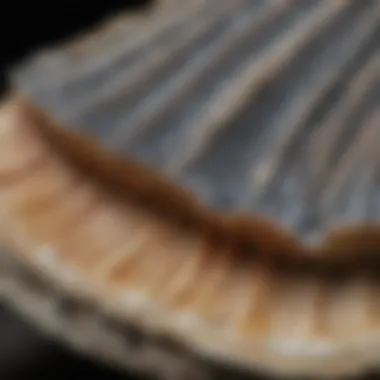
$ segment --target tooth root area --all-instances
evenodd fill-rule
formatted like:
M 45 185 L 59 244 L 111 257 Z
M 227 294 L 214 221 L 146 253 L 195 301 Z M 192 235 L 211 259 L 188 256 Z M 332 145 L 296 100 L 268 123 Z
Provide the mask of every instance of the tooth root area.
M 370 334 L 378 329 L 378 321 L 376 317 L 379 311 L 378 306 L 375 301 L 378 296 L 376 296 L 375 285 L 369 279 L 359 278 L 356 280 L 335 289 L 330 289 L 327 296 L 329 301 L 326 307 L 325 312 L 328 319 L 329 327 L 334 337 L 338 340 L 350 342 L 363 340 L 363 342 L 368 341 Z
M 376 301 L 378 287 L 367 279 L 359 277 L 356 281 L 331 285 L 322 284 L 318 279 L 310 279 L 306 282 L 292 283 L 284 283 L 277 295 L 275 305 L 271 313 L 271 320 L 268 338 L 268 343 L 271 348 L 285 355 L 332 355 L 338 347 L 348 347 L 361 345 L 365 348 L 373 341 L 377 340 L 379 305 Z
M 105 200 L 99 199 L 87 210 L 87 214 L 79 221 L 78 226 L 73 234 L 67 238 L 72 248 L 66 249 L 70 258 L 75 258 L 77 265 L 88 270 L 98 266 L 111 252 L 113 247 L 121 240 L 122 234 L 125 240 L 125 232 L 128 231 L 121 228 L 126 223 L 119 223 L 117 214 L 113 207 L 110 207 Z M 79 256 L 74 255 L 76 246 L 81 246 L 85 248 Z
M 180 310 L 184 308 L 188 309 L 199 291 L 202 283 L 204 274 L 208 267 L 208 261 L 209 259 L 205 248 L 202 243 L 196 241 L 189 245 L 189 253 L 174 273 L 169 277 L 166 285 L 163 290 L 161 298 L 169 307 L 176 311 Z
M 268 335 L 276 300 L 277 284 L 273 276 L 261 263 L 257 262 L 258 263 L 252 263 L 251 277 L 247 277 L 245 285 L 243 285 L 251 290 L 246 300 L 242 300 L 243 304 L 243 308 L 240 312 L 240 318 L 237 322 L 237 326 L 239 331 L 246 336 L 259 339 L 265 339 Z M 239 297 L 239 293 L 235 296 Z
M 206 268 L 204 268 L 202 275 L 198 282 L 196 291 L 189 301 L 188 307 L 201 318 L 207 320 L 215 313 L 217 305 L 217 300 L 215 297 L 227 273 L 227 268 L 228 264 L 225 252 L 221 252 L 217 260 L 211 259 L 210 262 L 206 263 Z
M 42 142 L 35 138 L 35 137 L 28 126 L 28 122 L 23 119 L 23 113 L 20 114 L 18 108 L 13 104 L 6 105 L 2 105 L 2 118 L 0 122 L 0 179 L 13 172 L 17 172 L 24 169 L 37 160 L 43 157 L 45 153 L 46 153 Z
M 121 287 L 135 284 L 142 277 L 141 273 L 149 253 L 150 242 L 149 241 L 150 230 L 141 226 L 141 229 L 137 230 L 135 235 L 128 236 L 125 243 L 121 251 L 117 251 L 120 255 L 120 260 L 116 261 L 110 269 L 108 273 L 108 279 L 116 286 Z
M 137 257 L 143 244 L 146 239 L 145 231 L 144 229 L 136 230 L 132 227 L 130 230 L 126 225 L 126 227 L 124 236 L 119 240 L 118 240 L 111 246 L 104 250 L 104 254 L 100 257 L 93 269 L 92 273 L 97 277 L 109 281 L 114 282 L 116 279 L 115 274 L 119 272 L 119 277 L 123 278 L 123 270 L 129 265 L 133 265 L 132 263 Z M 126 276 L 127 271 L 125 271 Z
M 178 274 L 183 266 L 183 264 L 188 262 L 190 258 L 194 256 L 197 243 L 190 238 L 186 239 L 181 239 L 174 231 L 169 234 L 164 234 L 162 239 L 160 239 L 152 253 L 153 258 L 149 262 L 149 267 L 148 272 L 151 279 L 149 282 L 149 294 L 150 294 L 162 302 L 167 296 L 169 283 L 175 282 L 176 274 Z M 172 256 L 168 257 L 168 252 L 172 252 Z
M 324 346 L 322 343 L 329 340 L 329 335 L 325 328 L 325 322 L 323 318 L 322 302 L 323 300 L 322 290 L 319 282 L 311 279 L 306 282 L 293 280 L 285 283 L 281 286 L 276 298 L 276 303 L 272 313 L 272 319 L 268 341 L 272 348 L 281 351 L 286 354 L 302 354 L 302 350 L 308 349 L 315 342 L 321 342 L 321 350 Z
M 1 193 L 5 203 L 10 205 L 19 212 L 26 211 L 33 215 L 43 210 L 42 204 L 49 204 L 59 200 L 65 192 L 70 192 L 76 180 L 73 175 L 68 175 L 62 167 L 54 162 L 50 162 L 40 169 L 29 172 L 24 176 L 19 178 L 16 182 L 8 184 L 2 184 L 1 189 Z M 25 202 L 24 207 L 18 206 L 21 202 Z M 27 200 L 30 203 L 26 204 Z
M 30 220 L 29 224 L 32 232 L 42 240 L 43 239 L 50 242 L 54 245 L 62 257 L 60 258 L 68 263 L 73 260 L 79 262 L 84 257 L 89 254 L 101 235 L 93 235 L 90 227 L 91 221 L 92 211 L 96 206 L 97 202 L 94 198 L 94 194 L 86 188 L 79 186 L 70 193 L 63 196 L 57 201 L 57 205 L 46 212 Z

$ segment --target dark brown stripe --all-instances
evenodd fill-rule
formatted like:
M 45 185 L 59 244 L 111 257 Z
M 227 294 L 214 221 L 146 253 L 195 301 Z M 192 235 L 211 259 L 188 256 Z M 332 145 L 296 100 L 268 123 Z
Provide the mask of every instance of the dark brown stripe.
M 309 275 L 326 276 L 330 278 L 345 277 L 364 272 L 377 275 L 380 267 L 380 226 L 360 226 L 347 229 L 347 233 L 339 233 L 338 239 L 330 239 L 320 248 L 306 248 L 285 230 L 259 217 L 236 215 L 223 215 L 206 207 L 194 196 L 156 172 L 131 159 L 127 160 L 103 149 L 91 139 L 79 133 L 72 132 L 69 128 L 61 127 L 27 100 L 22 97 L 15 101 L 21 101 L 22 109 L 31 125 L 71 166 L 96 182 L 113 195 L 123 199 L 132 200 L 162 217 L 165 221 L 196 230 L 212 243 L 215 250 L 222 246 L 229 246 L 240 256 L 263 260 L 274 269 L 293 275 Z

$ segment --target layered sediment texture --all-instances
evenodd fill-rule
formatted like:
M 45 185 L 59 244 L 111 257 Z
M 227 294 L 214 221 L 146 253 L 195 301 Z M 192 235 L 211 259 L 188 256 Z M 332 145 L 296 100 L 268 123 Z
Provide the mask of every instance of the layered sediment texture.
M 126 322 L 134 321 L 147 330 L 158 331 L 196 352 L 253 369 L 263 369 L 273 373 L 288 375 L 335 375 L 355 373 L 376 365 L 379 346 L 378 254 L 379 227 L 373 226 L 337 234 L 314 249 L 302 245 L 289 233 L 259 218 L 245 218 L 218 214 L 164 178 L 135 163 L 124 161 L 109 154 L 84 138 L 56 125 L 45 115 L 21 97 L 16 96 L 1 109 L 0 166 L 2 244 L 13 252 L 2 255 L 36 271 L 64 292 L 97 304 Z M 166 206 L 157 209 L 157 191 Z M 356 244 L 357 250 L 351 253 L 352 244 Z M 363 232 L 368 236 L 363 246 Z

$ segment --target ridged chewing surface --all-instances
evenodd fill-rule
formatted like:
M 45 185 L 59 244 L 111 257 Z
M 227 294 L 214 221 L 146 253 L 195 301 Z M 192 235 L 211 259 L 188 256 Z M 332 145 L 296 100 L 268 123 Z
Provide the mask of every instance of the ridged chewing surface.
M 375 1 L 247 1 L 224 2 L 207 0 L 191 2 L 164 0 L 148 14 L 136 17 L 120 16 L 79 41 L 47 51 L 14 71 L 13 75 L 16 85 L 67 125 L 82 126 L 84 131 L 98 139 L 103 145 L 122 153 L 130 154 L 169 175 L 172 179 L 190 189 L 209 204 L 221 209 L 261 211 L 298 231 L 303 240 L 318 238 L 330 224 L 378 219 L 379 211 L 378 181 L 379 101 L 379 14 L 379 3 Z
M 87 140 L 59 126 L 23 98 L 16 96 L 1 108 L 0 162 L 0 189 L 2 240 L 2 262 L 8 265 L 2 275 L 1 294 L 47 329 L 57 333 L 57 319 L 49 319 L 44 308 L 32 309 L 22 296 L 28 297 L 28 286 L 20 292 L 19 287 L 25 280 L 17 274 L 26 270 L 50 281 L 51 289 L 58 288 L 63 296 L 67 295 L 82 304 L 90 303 L 99 311 L 111 313 L 116 321 L 135 324 L 144 330 L 160 334 L 195 353 L 247 368 L 285 376 L 306 375 L 331 377 L 357 373 L 377 365 L 379 342 L 379 306 L 377 298 L 378 282 L 375 268 L 365 260 L 378 250 L 379 226 L 369 233 L 375 240 L 372 246 L 363 246 L 362 239 L 355 243 L 356 236 L 351 232 L 342 240 L 338 234 L 331 236 L 339 240 L 316 250 L 301 245 L 287 233 L 260 219 L 253 219 L 246 236 L 235 236 L 233 217 L 216 214 L 157 174 L 141 167 L 131 170 L 135 163 L 125 162 L 101 150 Z M 63 337 L 82 350 L 119 362 L 124 360 L 114 349 L 102 352 L 100 347 L 86 340 L 86 333 L 68 329 L 68 335 Z M 166 201 L 166 211 L 155 208 L 155 191 Z M 140 200 L 133 195 L 141 193 L 141 180 L 152 185 Z M 180 214 L 188 214 L 191 208 L 197 210 L 193 220 L 186 224 Z M 45 299 L 46 307 L 52 306 L 42 290 L 33 295 Z M 112 171 L 116 166 L 119 173 L 118 184 L 112 179 Z M 334 276 L 347 266 L 343 277 Z M 183 202 L 169 197 L 171 191 Z M 358 251 L 351 252 L 351 244 L 356 244 Z M 109 339 L 108 330 L 100 328 Z M 188 361 L 196 360 L 189 354 Z M 173 362 L 186 364 L 178 359 Z
M 378 187 L 377 143 L 380 133 L 378 128 L 380 45 L 380 10 L 378 1 L 263 1 L 241 0 L 220 3 L 212 0 L 186 2 L 166 0 L 161 2 L 148 13 L 137 17 L 122 16 L 77 42 L 44 52 L 13 71 L 14 84 L 68 125 L 83 125 L 83 130 L 96 138 L 105 146 L 147 162 L 191 190 L 208 203 L 224 210 L 247 210 L 263 212 L 298 230 L 306 240 L 317 239 L 327 224 L 377 218 L 379 211 Z

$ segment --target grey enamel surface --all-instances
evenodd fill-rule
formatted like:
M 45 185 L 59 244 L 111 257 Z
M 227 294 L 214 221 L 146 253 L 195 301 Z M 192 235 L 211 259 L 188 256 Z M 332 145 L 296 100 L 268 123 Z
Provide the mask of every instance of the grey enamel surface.
M 125 16 L 107 24 L 101 33 L 65 47 L 55 47 L 31 58 L 13 70 L 14 83 L 57 117 L 96 137 L 106 147 L 135 156 L 196 192 L 205 201 L 222 210 L 246 210 L 263 212 L 296 229 L 305 239 L 314 238 L 331 222 L 352 222 L 365 219 L 379 219 L 380 211 L 379 180 L 380 104 L 380 4 L 376 1 L 266 1 L 238 0 L 231 2 L 208 0 L 189 2 L 167 0 L 137 21 Z

